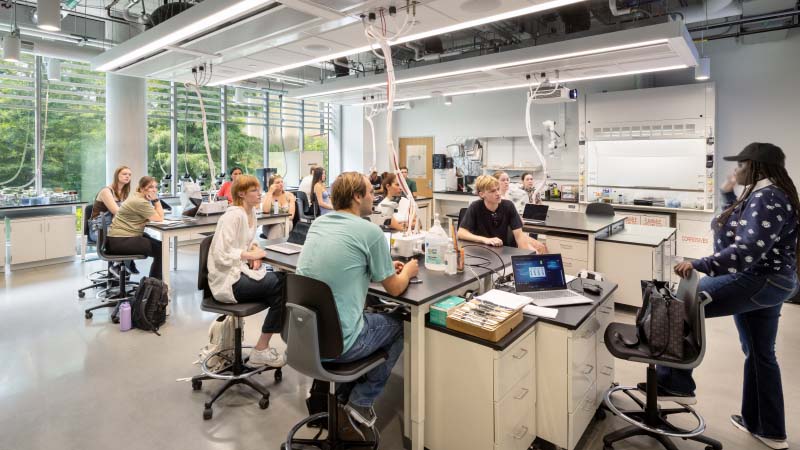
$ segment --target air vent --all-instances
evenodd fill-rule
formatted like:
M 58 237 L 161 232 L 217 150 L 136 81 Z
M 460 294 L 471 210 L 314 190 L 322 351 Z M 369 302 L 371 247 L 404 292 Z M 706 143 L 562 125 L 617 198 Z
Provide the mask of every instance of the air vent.
M 185 2 L 177 2 L 175 3 L 171 3 L 165 4 L 155 9 L 151 15 L 150 21 L 146 26 L 146 30 L 158 25 L 183 12 L 192 7 L 192 4 Z

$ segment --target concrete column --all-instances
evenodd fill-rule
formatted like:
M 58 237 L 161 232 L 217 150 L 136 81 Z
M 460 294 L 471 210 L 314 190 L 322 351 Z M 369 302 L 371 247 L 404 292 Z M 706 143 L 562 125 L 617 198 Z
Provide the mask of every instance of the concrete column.
M 132 189 L 143 175 L 147 175 L 147 127 L 146 104 L 146 79 L 124 76 L 106 73 L 106 177 L 109 183 L 117 166 L 124 165 L 130 167 L 133 173 Z

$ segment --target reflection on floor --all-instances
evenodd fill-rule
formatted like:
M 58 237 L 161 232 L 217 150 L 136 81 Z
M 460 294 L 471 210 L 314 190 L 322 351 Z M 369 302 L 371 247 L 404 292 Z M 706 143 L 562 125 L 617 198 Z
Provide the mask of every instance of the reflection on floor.
M 162 330 L 162 337 L 136 330 L 122 334 L 108 319 L 108 310 L 99 310 L 92 321 L 85 321 L 82 310 L 95 302 L 91 291 L 84 300 L 78 300 L 76 290 L 87 284 L 85 275 L 102 267 L 102 262 L 62 264 L 0 275 L 0 354 L 4 360 L 0 372 L 0 450 L 18 450 L 59 448 L 68 450 L 187 449 L 278 449 L 290 427 L 306 414 L 304 401 L 311 381 L 286 367 L 282 384 L 274 385 L 271 372 L 261 378 L 271 391 L 271 406 L 266 410 L 258 409 L 258 395 L 246 388 L 236 389 L 216 402 L 213 420 L 202 421 L 203 404 L 217 383 L 207 381 L 202 392 L 193 392 L 189 383 L 176 380 L 199 373 L 192 363 L 207 340 L 207 329 L 214 315 L 199 311 L 200 296 L 196 289 L 197 247 L 181 247 L 178 271 L 171 274 L 176 296 L 172 315 Z M 731 318 L 708 320 L 709 347 L 704 364 L 697 371 L 699 411 L 709 423 L 707 433 L 723 442 L 726 450 L 767 448 L 730 426 L 728 416 L 739 411 L 743 358 Z M 790 447 L 800 445 L 800 383 L 795 375 L 800 369 L 800 325 L 800 306 L 786 304 L 784 308 L 777 349 L 784 375 L 784 388 Z M 377 406 L 383 449 L 401 450 L 402 368 L 399 363 Z M 602 434 L 625 425 L 620 419 L 610 418 L 590 426 L 580 447 L 584 449 L 602 449 Z M 644 379 L 644 365 L 617 361 L 617 379 L 623 384 L 631 384 Z M 643 437 L 615 445 L 616 449 L 652 449 L 655 442 Z M 263 315 L 246 319 L 246 340 L 256 340 Z M 677 442 L 680 448 L 702 448 L 696 444 Z M 142 273 L 147 273 L 147 264 L 139 264 Z M 630 315 L 617 315 L 622 320 L 632 320 Z

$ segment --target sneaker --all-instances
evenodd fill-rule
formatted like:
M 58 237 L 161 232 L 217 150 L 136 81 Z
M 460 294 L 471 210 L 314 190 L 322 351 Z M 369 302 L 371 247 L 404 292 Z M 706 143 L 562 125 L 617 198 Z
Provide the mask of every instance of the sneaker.
M 132 274 L 141 274 L 136 266 L 135 261 L 132 260 L 127 263 L 127 267 L 128 271 Z
M 697 403 L 695 395 L 691 394 L 679 393 L 662 388 L 660 385 L 657 389 L 657 396 L 659 401 L 669 401 L 684 405 L 693 405 Z M 641 382 L 637 384 L 637 389 L 641 391 L 646 395 L 647 390 L 647 386 L 645 382 Z
M 374 409 L 370 405 L 369 407 L 359 406 L 349 402 L 344 408 L 355 421 L 369 428 L 373 427 L 377 419 Z
M 731 415 L 731 423 L 738 429 L 744 432 L 751 434 L 755 438 L 762 442 L 763 444 L 772 449 L 779 450 L 787 449 L 789 448 L 787 440 L 781 440 L 766 438 L 755 434 L 749 431 L 745 426 L 743 418 L 739 415 Z
M 282 367 L 286 364 L 284 356 L 278 353 L 278 352 L 275 348 L 269 347 L 269 348 L 262 350 L 253 349 L 250 353 L 248 360 L 245 365 L 251 368 L 259 368 L 264 366 L 268 366 L 277 368 Z

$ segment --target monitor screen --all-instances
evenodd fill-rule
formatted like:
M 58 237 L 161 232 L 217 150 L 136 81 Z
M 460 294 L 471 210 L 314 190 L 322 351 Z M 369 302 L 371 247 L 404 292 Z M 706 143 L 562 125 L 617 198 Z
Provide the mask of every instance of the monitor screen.
M 522 218 L 532 220 L 545 221 L 547 218 L 547 214 L 549 209 L 549 205 L 538 205 L 530 203 L 525 205 Z
M 566 289 L 566 284 L 562 260 L 560 254 L 549 254 L 545 255 L 538 255 L 516 256 L 512 257 L 512 263 L 514 274 L 515 285 L 518 292 L 524 292 L 561 289 Z

